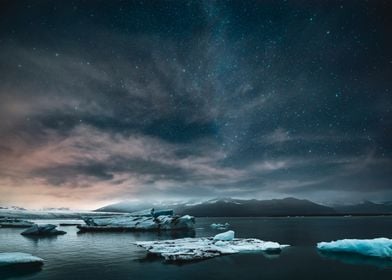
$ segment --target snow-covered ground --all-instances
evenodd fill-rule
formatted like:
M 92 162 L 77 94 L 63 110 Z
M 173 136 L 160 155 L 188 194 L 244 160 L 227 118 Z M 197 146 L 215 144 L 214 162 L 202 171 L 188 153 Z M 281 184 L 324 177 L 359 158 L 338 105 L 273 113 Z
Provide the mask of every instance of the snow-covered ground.
M 34 256 L 30 254 L 18 252 L 9 252 L 7 253 L 0 253 L 0 267 L 3 266 L 13 265 L 20 264 L 27 264 L 31 263 L 32 264 L 34 263 L 39 264 L 43 264 L 44 260 L 38 257 Z
M 229 231 L 217 235 L 212 238 L 186 238 L 170 240 L 156 241 L 146 241 L 136 242 L 135 244 L 147 250 L 151 254 L 161 256 L 167 261 L 190 261 L 206 259 L 228 254 L 232 254 L 242 252 L 261 251 L 274 253 L 279 251 L 280 253 L 281 249 L 290 245 L 282 245 L 276 242 L 266 241 L 251 238 L 247 239 L 241 238 L 234 238 L 234 231 Z
M 384 238 L 377 238 L 373 239 L 344 239 L 335 241 L 327 242 L 321 242 L 317 244 L 317 248 L 321 251 L 327 252 L 342 253 L 350 253 L 359 254 L 365 256 L 383 258 L 388 258 L 392 260 L 392 239 Z

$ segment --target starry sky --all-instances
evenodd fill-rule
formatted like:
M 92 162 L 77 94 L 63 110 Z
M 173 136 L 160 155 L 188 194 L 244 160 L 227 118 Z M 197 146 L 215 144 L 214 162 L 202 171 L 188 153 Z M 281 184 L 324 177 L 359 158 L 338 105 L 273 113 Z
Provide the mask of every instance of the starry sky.
M 392 50 L 392 5 L 390 1 L 277 1 L 11 1 L 3 0 L 0 4 L 0 204 L 33 207 L 67 207 L 90 209 L 123 200 L 181 200 L 223 197 L 268 199 L 291 196 L 323 203 L 354 203 L 364 200 L 383 201 L 392 200 Z

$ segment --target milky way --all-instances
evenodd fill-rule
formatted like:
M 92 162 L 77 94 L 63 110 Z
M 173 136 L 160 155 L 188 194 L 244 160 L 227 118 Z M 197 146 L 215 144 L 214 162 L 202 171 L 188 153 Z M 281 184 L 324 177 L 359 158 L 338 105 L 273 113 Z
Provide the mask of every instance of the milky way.
M 152 199 L 156 200 L 223 197 L 254 198 L 277 198 L 292 196 L 326 203 L 355 202 L 365 199 L 380 201 L 392 200 L 391 117 L 392 66 L 391 5 L 388 1 L 324 1 L 317 3 L 306 1 L 65 1 L 2 1 L 0 12 L 0 203 L 35 206 L 65 206 L 89 208 L 124 199 Z

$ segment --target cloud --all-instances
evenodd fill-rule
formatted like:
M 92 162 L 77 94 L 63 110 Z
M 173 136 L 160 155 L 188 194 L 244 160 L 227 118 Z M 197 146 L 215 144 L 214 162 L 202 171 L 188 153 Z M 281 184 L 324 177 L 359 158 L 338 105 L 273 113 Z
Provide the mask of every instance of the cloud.
M 253 197 L 296 195 L 307 198 L 326 199 L 340 193 L 351 193 L 354 200 L 365 193 L 374 196 L 389 195 L 390 171 L 390 136 L 385 130 L 391 122 L 387 108 L 388 92 L 380 88 L 379 80 L 352 69 L 338 77 L 339 69 L 360 61 L 347 47 L 358 50 L 347 36 L 334 40 L 319 31 L 322 25 L 312 25 L 308 19 L 287 14 L 283 17 L 298 23 L 289 26 L 279 21 L 263 21 L 270 16 L 259 16 L 269 9 L 244 9 L 255 14 L 250 25 L 248 16 L 234 17 L 231 5 L 192 3 L 183 12 L 191 18 L 184 17 L 161 20 L 150 7 L 132 7 L 124 25 L 113 28 L 106 16 L 82 17 L 70 23 L 66 14 L 57 15 L 67 22 L 67 29 L 57 25 L 63 20 L 47 18 L 56 28 L 37 27 L 42 36 L 38 42 L 29 35 L 36 31 L 30 23 L 18 28 L 26 17 L 21 17 L 18 9 L 11 8 L 6 18 L 15 27 L 0 31 L 5 36 L 0 51 L 0 202 L 47 203 L 71 203 L 87 207 L 125 198 L 151 199 L 224 196 Z M 332 18 L 324 14 L 329 31 L 339 22 L 339 12 Z M 29 16 L 41 15 L 43 4 L 29 10 Z M 104 15 L 108 12 L 98 5 L 95 12 Z M 286 34 L 298 34 L 298 25 L 303 32 L 294 39 Z M 146 15 L 153 20 L 151 26 L 145 19 Z M 365 69 L 370 63 L 364 63 L 359 69 Z

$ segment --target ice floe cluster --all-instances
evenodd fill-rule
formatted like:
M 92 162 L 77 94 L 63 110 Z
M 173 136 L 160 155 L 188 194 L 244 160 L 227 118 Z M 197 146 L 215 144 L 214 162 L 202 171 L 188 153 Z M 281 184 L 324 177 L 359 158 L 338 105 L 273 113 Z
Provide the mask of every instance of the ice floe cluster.
M 376 238 L 374 239 L 344 239 L 335 241 L 327 242 L 321 242 L 317 244 L 317 248 L 321 251 L 331 252 L 338 253 L 351 253 L 358 254 L 370 257 L 387 258 L 392 259 L 392 239 L 384 238 Z
M 228 231 L 209 238 L 186 238 L 170 240 L 156 241 L 146 241 L 136 242 L 135 244 L 147 250 L 149 254 L 160 256 L 166 261 L 192 261 L 206 259 L 228 254 L 233 254 L 242 252 L 261 251 L 272 253 L 280 252 L 282 248 L 289 246 L 290 245 L 282 245 L 276 242 L 266 241 L 250 238 L 234 238 L 234 231 Z
M 120 215 L 109 217 L 90 217 L 84 218 L 86 225 L 77 226 L 82 231 L 99 231 L 124 230 L 147 231 L 170 230 L 188 230 L 194 228 L 195 221 L 194 217 L 187 215 L 182 216 L 174 215 L 165 215 L 168 214 L 172 214 L 169 209 L 162 212 L 156 212 L 152 210 L 150 211 L 144 211 L 139 213 L 135 213 Z

